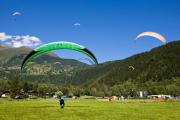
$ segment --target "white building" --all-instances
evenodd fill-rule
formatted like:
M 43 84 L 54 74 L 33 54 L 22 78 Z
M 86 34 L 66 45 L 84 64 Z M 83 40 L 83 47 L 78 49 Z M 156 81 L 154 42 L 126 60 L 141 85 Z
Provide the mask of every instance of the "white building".
M 149 97 L 153 99 L 172 99 L 172 96 L 170 95 L 150 95 Z

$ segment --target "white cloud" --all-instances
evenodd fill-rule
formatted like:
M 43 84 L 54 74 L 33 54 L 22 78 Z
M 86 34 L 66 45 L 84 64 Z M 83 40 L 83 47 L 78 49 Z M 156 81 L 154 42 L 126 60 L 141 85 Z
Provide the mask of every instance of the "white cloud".
M 7 35 L 4 33 L 0 33 L 0 40 L 1 40 L 3 44 L 14 47 L 21 47 L 23 46 L 34 47 L 42 43 L 42 42 L 39 38 L 35 36 L 25 35 L 24 36 L 16 35 L 15 36 Z
M 19 12 L 14 12 L 12 15 L 12 16 L 21 15 L 21 13 Z
M 80 26 L 81 24 L 77 22 L 77 23 L 72 24 L 75 26 Z
M 6 33 L 2 32 L 4 33 L 0 33 L 0 41 L 4 41 L 8 39 L 11 39 L 12 36 L 6 35 Z

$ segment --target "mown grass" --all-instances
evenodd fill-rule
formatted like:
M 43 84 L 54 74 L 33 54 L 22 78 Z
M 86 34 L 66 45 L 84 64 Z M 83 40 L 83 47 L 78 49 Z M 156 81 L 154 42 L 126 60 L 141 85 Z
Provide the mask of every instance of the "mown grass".
M 60 109 L 59 105 L 58 100 L 43 99 L 33 100 L 8 100 L 0 99 L 0 120 L 179 120 L 180 118 L 180 102 L 166 102 L 144 101 L 135 101 L 113 102 L 109 102 L 93 100 L 65 100 L 66 104 L 64 109 Z

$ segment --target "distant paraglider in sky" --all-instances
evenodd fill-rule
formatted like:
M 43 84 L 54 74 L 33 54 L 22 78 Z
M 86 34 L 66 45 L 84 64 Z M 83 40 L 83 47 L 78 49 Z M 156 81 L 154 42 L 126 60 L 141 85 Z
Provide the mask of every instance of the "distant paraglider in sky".
M 26 65 L 29 62 L 36 57 L 44 53 L 55 50 L 60 50 L 65 49 L 77 51 L 82 53 L 86 55 L 96 64 L 98 64 L 98 62 L 96 58 L 93 54 L 93 53 L 83 46 L 75 43 L 69 42 L 61 41 L 59 42 L 53 42 L 46 44 L 40 46 L 29 53 L 24 60 L 21 66 L 21 70 L 23 70 L 23 69 Z
M 15 12 L 11 15 L 14 16 L 20 16 L 22 14 L 19 12 Z
M 133 71 L 134 70 L 135 70 L 134 66 L 129 66 L 128 69 Z
M 165 44 L 167 44 L 167 40 L 160 34 L 156 32 L 144 32 L 140 34 L 136 37 L 136 40 L 142 37 L 147 36 L 153 37 L 159 40 Z
M 17 18 L 17 16 L 21 16 L 21 13 L 16 11 L 17 12 L 12 13 L 12 15 L 14 19 L 15 22 Z
M 76 26 L 80 26 L 81 24 L 77 22 L 72 25 Z

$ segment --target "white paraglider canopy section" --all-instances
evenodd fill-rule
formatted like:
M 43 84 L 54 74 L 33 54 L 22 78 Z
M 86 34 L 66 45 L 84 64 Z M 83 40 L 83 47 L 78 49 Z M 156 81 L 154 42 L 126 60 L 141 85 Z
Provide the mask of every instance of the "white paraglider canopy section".
M 165 44 L 167 44 L 167 40 L 160 34 L 155 32 L 144 32 L 140 34 L 136 37 L 136 40 L 142 37 L 147 36 L 153 37 L 159 40 Z
M 21 13 L 16 11 L 16 12 L 13 13 L 12 16 L 20 16 L 21 14 Z

